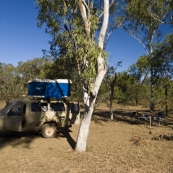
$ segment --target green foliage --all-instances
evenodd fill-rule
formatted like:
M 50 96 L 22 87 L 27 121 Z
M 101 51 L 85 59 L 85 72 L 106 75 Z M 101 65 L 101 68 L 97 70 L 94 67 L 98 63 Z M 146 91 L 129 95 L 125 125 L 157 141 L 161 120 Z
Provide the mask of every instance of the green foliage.
M 47 61 L 42 58 L 34 58 L 31 60 L 29 60 L 25 62 L 18 62 L 18 66 L 15 69 L 17 72 L 19 76 L 18 77 L 18 88 L 19 94 L 17 98 L 21 97 L 21 95 L 27 95 L 28 89 L 28 81 L 35 78 L 40 78 L 42 77 L 41 74 L 42 69 L 47 62 Z
M 148 100 L 149 103 L 149 89 L 148 91 L 149 85 L 148 87 L 145 85 L 137 84 L 133 84 L 131 85 L 130 85 L 126 93 L 127 96 L 129 97 L 130 101 L 134 101 L 135 103 L 135 105 L 137 105 L 142 101 Z
M 53 61 L 47 61 L 41 69 L 40 74 L 39 73 L 40 78 L 47 79 L 71 79 L 72 81 L 71 96 L 73 99 L 74 100 L 79 100 L 82 98 L 82 94 L 80 90 L 80 86 L 79 83 L 77 70 L 76 63 L 72 58 L 61 57 L 59 58 L 58 58 Z
M 173 35 L 171 34 L 170 34 L 166 36 L 164 42 L 159 44 L 155 45 L 153 54 L 152 55 L 152 59 L 150 59 L 150 65 L 152 66 L 153 70 L 153 80 L 155 83 L 155 85 L 158 89 L 158 86 L 162 88 L 164 95 L 164 97 L 162 94 L 162 98 L 160 102 L 165 106 L 165 112 L 168 114 L 169 103 L 172 90 L 173 63 L 173 51 L 172 53 L 173 45 Z M 156 89 L 157 93 L 159 91 L 161 90 Z
M 76 64 L 73 62 L 70 63 L 69 59 L 62 58 L 58 58 L 56 61 L 52 62 L 48 60 L 44 60 L 43 58 L 34 58 L 34 59 L 26 61 L 27 62 L 19 62 L 17 67 L 12 66 L 14 65 L 8 64 L 0 63 L 0 100 L 6 100 L 17 99 L 22 98 L 22 95 L 27 95 L 28 89 L 28 80 L 36 78 L 43 79 L 47 78 L 48 79 L 57 79 L 66 78 L 71 79 L 73 76 L 73 81 L 72 79 L 73 84 L 71 90 L 72 88 L 72 96 L 73 100 L 80 100 L 81 98 L 82 93 L 80 91 L 76 73 L 75 70 L 73 70 L 69 71 L 71 65 L 72 66 Z
M 144 55 L 142 56 L 138 59 L 136 64 L 139 69 L 141 72 L 141 73 L 145 73 L 147 70 L 148 72 L 148 70 L 150 67 L 148 61 L 148 57 Z
M 96 31 L 99 29 L 99 21 L 97 8 L 93 7 L 90 11 L 90 15 L 89 19 L 88 19 L 90 23 L 91 29 L 90 37 L 88 37 L 85 31 L 83 21 L 80 12 L 79 13 L 78 1 L 75 0 L 71 1 L 63 1 L 37 0 L 37 8 L 39 9 L 38 20 L 38 26 L 42 26 L 45 22 L 46 26 L 46 32 L 52 35 L 52 40 L 50 43 L 51 47 L 50 48 L 50 52 L 56 59 L 57 56 L 65 58 L 71 58 L 78 64 L 81 71 L 81 77 L 89 82 L 91 78 L 95 78 L 97 71 L 97 58 L 101 52 L 103 57 L 107 58 L 105 52 L 98 47 L 94 36 Z
M 151 20 L 155 20 L 161 18 L 163 14 L 167 13 L 171 8 L 171 7 L 168 2 L 165 2 L 165 0 L 154 0 L 150 1 L 138 0 L 128 0 L 128 4 L 127 9 L 130 15 L 135 17 L 136 15 L 136 19 L 139 18 L 141 18 L 138 20 L 146 19 L 144 18 L 149 18 Z
M 137 62 L 131 65 L 130 66 L 128 69 L 128 73 L 133 77 L 136 83 L 140 84 L 144 83 L 146 79 L 148 76 L 150 69 L 149 60 L 148 62 L 148 57 L 144 55 L 140 57 L 137 61 Z
M 35 78 L 41 78 L 41 73 L 42 69 L 47 62 L 47 61 L 42 58 L 34 58 L 31 60 L 29 60 L 25 62 L 18 62 L 17 71 L 18 69 L 19 75 L 20 73 L 22 87 L 26 88 L 27 86 L 28 81 Z
M 118 87 L 123 93 L 127 91 L 128 86 L 134 83 L 134 79 L 125 71 L 123 72 L 121 72 L 117 74 L 117 85 Z
M 57 58 L 56 60 L 52 61 L 47 61 L 41 69 L 41 75 L 40 73 L 41 78 L 54 79 L 70 79 L 74 76 L 76 75 L 76 64 L 74 60 L 73 62 L 71 58 L 67 58 L 65 57 L 63 58 Z
M 21 95 L 20 89 L 21 91 L 20 84 L 20 76 L 17 70 L 13 65 L 9 64 L 0 63 L 0 100 L 9 100 L 13 98 L 19 97 L 20 93 Z
M 107 100 L 109 100 L 109 90 L 106 84 L 103 82 L 100 88 L 98 95 L 98 96 L 99 101 L 102 97 L 103 98 Z
M 143 45 L 148 53 L 152 53 L 152 45 L 154 41 L 157 42 L 162 38 L 162 34 L 159 28 L 162 24 L 167 23 L 171 23 L 172 21 L 172 4 L 167 1 L 163 0 L 154 0 L 150 1 L 138 0 L 125 0 L 126 4 L 125 15 L 126 19 L 124 22 L 124 29 L 131 35 L 132 35 L 140 41 Z
M 81 14 L 78 2 L 80 1 L 76 0 L 69 1 L 67 0 L 63 1 L 59 0 L 37 0 L 38 18 L 38 27 L 46 26 L 46 32 L 53 38 L 50 42 L 50 51 L 44 50 L 45 55 L 51 55 L 54 59 L 59 58 L 67 58 L 70 62 L 72 61 L 76 64 L 74 67 L 70 66 L 69 70 L 76 68 L 75 73 L 77 70 L 80 79 L 80 83 L 85 83 L 87 89 L 90 94 L 91 81 L 97 77 L 98 71 L 98 58 L 101 54 L 102 59 L 108 56 L 106 52 L 98 46 L 98 36 L 102 26 L 103 20 L 104 1 L 93 1 L 91 0 L 82 2 L 85 8 L 86 12 L 85 13 L 87 18 L 85 22 Z M 108 33 L 106 36 L 108 37 L 104 39 L 105 44 L 103 45 L 106 46 L 108 40 L 112 32 L 123 19 L 117 19 L 116 12 L 119 2 L 117 1 L 112 1 L 110 8 L 110 22 L 107 31 Z M 88 30 L 86 29 L 88 25 Z
M 155 26 L 157 28 L 159 24 L 160 24 L 163 22 L 167 22 L 170 14 L 171 14 L 172 7 L 170 3 L 165 1 L 166 0 L 154 0 L 150 1 L 144 0 L 128 0 L 127 3 L 127 8 L 126 10 L 130 18 L 131 19 L 135 21 L 136 23 L 141 24 L 142 24 L 142 29 L 144 29 L 143 26 L 153 27 Z
M 124 71 L 124 72 L 116 74 L 116 82 L 115 82 L 113 98 L 114 102 L 121 104 L 134 105 L 138 105 L 140 104 L 144 106 L 149 106 L 150 86 L 150 84 L 146 82 L 144 84 L 136 83 L 135 80 L 128 72 Z M 108 101 L 109 99 L 110 101 L 110 93 L 108 88 L 107 83 L 103 82 L 100 89 L 99 93 L 98 98 L 103 98 Z
M 150 63 L 153 68 L 153 69 L 155 80 L 157 80 L 161 77 L 162 78 L 167 78 L 172 79 L 173 73 L 173 51 L 172 53 L 173 47 L 173 34 L 170 34 L 166 36 L 164 42 L 157 45 L 155 47 L 154 51 L 152 55 L 153 57 L 150 61 Z
M 125 3 L 126 7 L 124 16 L 125 16 L 124 24 L 124 28 L 126 31 L 128 33 L 139 41 L 144 47 L 150 59 L 153 59 L 152 55 L 153 51 L 153 45 L 154 43 L 158 43 L 161 38 L 162 38 L 162 34 L 159 27 L 163 24 L 168 23 L 172 23 L 172 14 L 173 10 L 171 1 L 159 0 L 146 1 L 142 0 L 125 0 Z M 150 111 L 154 113 L 154 91 L 153 86 L 154 82 L 153 77 L 153 72 L 152 65 L 150 69 L 151 75 L 151 88 L 150 97 L 151 95 L 150 102 Z

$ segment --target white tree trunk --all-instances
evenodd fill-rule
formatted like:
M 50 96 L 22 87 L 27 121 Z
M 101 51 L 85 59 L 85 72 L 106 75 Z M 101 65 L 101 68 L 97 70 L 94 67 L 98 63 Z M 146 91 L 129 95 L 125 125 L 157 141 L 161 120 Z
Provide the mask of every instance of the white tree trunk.
M 84 152 L 86 151 L 88 135 L 89 133 L 89 128 L 91 120 L 92 115 L 94 110 L 95 102 L 99 89 L 105 74 L 106 74 L 107 68 L 104 57 L 103 59 L 100 52 L 100 54 L 97 59 L 98 67 L 98 71 L 94 84 L 92 84 L 91 92 L 91 96 L 88 95 L 87 91 L 84 91 L 84 104 L 85 106 L 84 117 L 81 124 L 79 131 L 76 145 L 75 150 L 78 152 Z M 108 26 L 109 10 L 109 0 L 104 0 L 104 15 L 102 27 L 99 36 L 98 41 L 98 45 L 102 50 L 103 48 L 104 40 L 106 31 Z M 86 22 L 86 17 L 85 19 L 86 14 L 84 12 L 81 0 L 79 0 L 79 5 L 84 22 Z M 86 25 L 86 29 L 87 27 L 89 25 Z
M 84 93 L 84 116 L 79 130 L 77 142 L 75 150 L 79 152 L 81 152 L 86 150 L 87 139 L 88 137 L 89 129 L 91 118 L 93 111 L 89 104 L 90 98 L 87 92 L 85 90 Z
M 113 117 L 114 115 L 112 110 L 109 111 L 111 112 L 110 119 L 113 120 L 115 118 Z
M 85 90 L 84 93 L 84 102 L 85 108 L 84 113 L 84 117 L 81 123 L 79 131 L 76 145 L 75 150 L 79 152 L 84 152 L 86 151 L 88 135 L 89 133 L 89 128 L 92 116 L 94 109 L 95 104 L 96 96 L 94 98 L 89 96 L 87 92 Z M 99 90 L 100 86 L 105 74 L 106 74 L 106 68 L 105 68 L 101 70 L 96 79 L 94 83 L 94 86 L 93 93 L 97 95 L 97 94 Z M 100 59 L 99 57 L 98 59 Z

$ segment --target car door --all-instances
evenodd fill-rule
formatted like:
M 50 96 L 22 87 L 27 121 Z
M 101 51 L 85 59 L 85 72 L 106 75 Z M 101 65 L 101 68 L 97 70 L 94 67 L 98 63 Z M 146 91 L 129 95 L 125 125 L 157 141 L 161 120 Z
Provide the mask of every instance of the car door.
M 13 105 L 10 109 L 4 116 L 4 130 L 11 131 L 21 131 L 22 125 L 22 118 L 23 104 L 17 104 L 17 103 Z
M 4 114 L 0 113 L 0 131 L 2 131 L 4 127 L 3 125 L 4 121 Z
M 26 110 L 26 122 L 25 120 L 26 124 L 25 129 L 28 130 L 36 130 L 40 129 L 40 128 L 44 121 L 45 116 L 47 109 L 47 103 L 41 103 L 37 101 L 35 102 L 30 102 L 32 103 L 28 104 L 28 108 Z

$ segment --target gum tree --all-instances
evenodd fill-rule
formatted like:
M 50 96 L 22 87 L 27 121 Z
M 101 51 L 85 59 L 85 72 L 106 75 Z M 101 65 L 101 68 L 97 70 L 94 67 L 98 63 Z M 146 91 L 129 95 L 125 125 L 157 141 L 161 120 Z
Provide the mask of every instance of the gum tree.
M 173 46 L 173 34 L 168 34 L 165 38 L 163 43 L 158 44 L 154 49 L 153 55 L 153 59 L 150 62 L 153 68 L 154 79 L 157 85 L 158 84 L 162 86 L 160 88 L 164 89 L 165 101 L 164 99 L 165 107 L 165 111 L 168 116 L 168 101 L 171 96 L 172 85 L 173 73 L 173 50 L 172 52 Z
M 149 73 L 150 69 L 149 63 L 147 57 L 144 55 L 137 60 L 137 62 L 130 65 L 127 71 L 130 76 L 133 77 L 134 81 L 134 83 L 131 88 L 131 94 L 130 94 L 132 98 L 134 98 L 137 106 L 141 98 L 145 98 L 147 96 L 146 92 L 146 88 L 145 83 L 148 78 Z
M 109 97 L 107 98 L 102 97 L 100 100 L 103 102 L 105 102 L 109 109 L 110 118 L 112 121 L 114 117 L 113 112 L 113 106 L 114 92 L 116 84 L 117 74 L 117 72 L 116 71 L 119 66 L 121 66 L 121 61 L 119 62 L 114 66 L 112 66 L 108 67 L 108 69 L 104 79 L 103 82 L 106 87 L 106 91 L 110 92 L 109 93 Z M 104 90 L 104 94 L 106 94 L 105 92 Z M 109 99 L 109 101 L 106 100 Z
M 110 0 L 93 1 L 95 0 L 63 0 L 37 0 L 38 16 L 38 26 L 46 25 L 46 32 L 52 36 L 52 40 L 50 42 L 50 51 L 48 51 L 54 58 L 61 57 L 65 57 L 71 59 L 75 62 L 76 70 L 70 71 L 74 76 L 78 73 L 78 83 L 80 84 L 83 91 L 83 98 L 85 107 L 84 112 L 84 117 L 79 130 L 75 151 L 82 152 L 86 151 L 87 139 L 88 136 L 90 123 L 93 112 L 96 99 L 99 89 L 105 74 L 107 70 L 106 57 L 107 56 L 104 49 L 109 39 L 112 32 L 116 27 L 115 22 L 116 24 L 117 19 L 115 16 L 115 11 L 117 4 L 114 0 L 108 1 Z
M 162 32 L 160 28 L 161 25 L 166 24 L 170 24 L 172 20 L 173 15 L 172 17 L 173 12 L 172 10 L 173 4 L 171 0 L 154 0 L 150 1 L 144 0 L 124 0 L 126 5 L 126 12 L 124 17 L 125 17 L 124 29 L 125 29 L 127 33 L 139 41 L 143 46 L 144 47 L 147 54 L 150 59 L 152 58 L 153 49 L 153 45 L 158 43 L 161 41 L 162 37 Z M 154 112 L 154 101 L 153 80 L 153 69 L 151 66 L 150 71 L 151 76 L 150 103 L 150 109 L 151 113 Z

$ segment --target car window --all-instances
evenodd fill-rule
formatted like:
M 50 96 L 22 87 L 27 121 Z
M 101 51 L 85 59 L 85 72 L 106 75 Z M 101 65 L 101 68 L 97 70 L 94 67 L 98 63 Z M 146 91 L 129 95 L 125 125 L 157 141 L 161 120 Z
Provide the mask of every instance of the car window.
M 40 104 L 41 103 L 31 103 L 31 111 L 34 112 L 40 112 L 41 111 Z
M 50 111 L 64 111 L 65 109 L 64 104 L 62 103 L 51 103 L 50 106 Z
M 47 106 L 48 108 L 47 103 L 32 103 L 31 106 L 31 111 L 34 112 L 47 111 Z
M 15 105 L 14 104 L 10 110 L 9 109 L 8 115 L 13 116 L 21 116 L 22 114 L 22 109 L 23 105 L 19 104 Z

